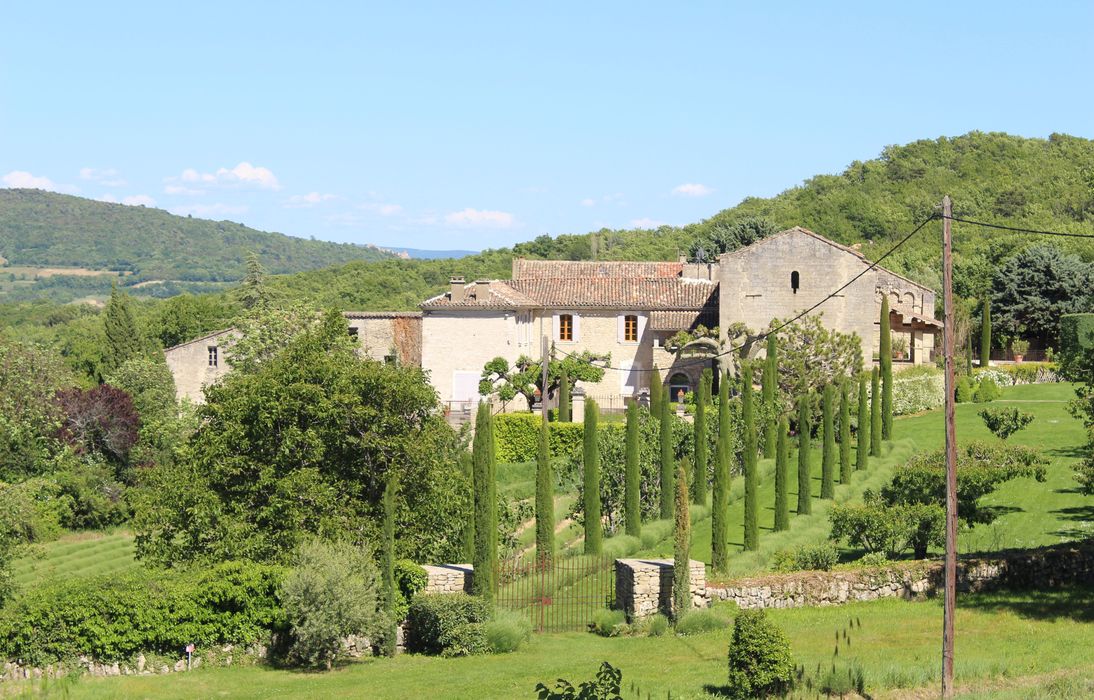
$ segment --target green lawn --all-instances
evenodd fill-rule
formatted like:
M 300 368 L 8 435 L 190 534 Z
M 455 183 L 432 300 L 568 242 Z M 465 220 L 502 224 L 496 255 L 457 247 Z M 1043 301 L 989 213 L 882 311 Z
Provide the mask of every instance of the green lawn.
M 67 578 L 119 572 L 136 567 L 138 564 L 134 557 L 134 536 L 125 530 L 112 533 L 84 532 L 68 534 L 55 541 L 37 546 L 31 552 L 14 563 L 14 581 L 18 587 L 33 586 L 36 582 L 63 577 Z
M 510 655 L 447 659 L 411 655 L 352 663 L 327 675 L 257 667 L 201 670 L 181 675 L 82 680 L 71 689 L 70 697 L 104 700 L 110 698 L 350 698 L 533 698 L 536 683 L 562 677 L 574 680 L 590 677 L 603 659 L 623 670 L 625 697 L 705 697 L 704 686 L 717 686 L 725 681 L 729 629 L 689 637 L 603 638 L 586 633 L 537 635 L 524 649 Z M 1063 673 L 1080 684 L 1094 672 L 1094 589 L 1065 591 L 961 596 L 957 619 L 956 672 L 958 684 L 984 698 L 984 686 L 1003 693 L 1029 675 Z M 892 697 L 896 688 L 935 688 L 939 672 L 941 609 L 939 601 L 912 602 L 885 600 L 837 607 L 769 611 L 791 639 L 796 662 L 810 669 L 831 664 L 835 635 L 855 620 L 850 646 L 841 648 L 841 659 L 853 659 L 864 668 L 872 697 Z

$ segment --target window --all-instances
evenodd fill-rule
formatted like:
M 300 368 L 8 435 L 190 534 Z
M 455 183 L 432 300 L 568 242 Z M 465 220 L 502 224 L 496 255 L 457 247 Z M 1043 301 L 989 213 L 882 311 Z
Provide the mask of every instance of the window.
M 359 327 L 350 326 L 348 329 L 348 333 L 349 337 L 353 339 L 357 339 L 359 335 Z
M 792 271 L 791 276 L 791 285 L 793 293 L 796 294 L 799 288 L 800 284 L 800 276 L 798 271 Z
M 213 367 L 218 367 L 218 346 L 208 346 L 208 366 Z
M 669 380 L 669 399 L 673 402 L 682 402 L 687 393 L 691 391 L 690 381 L 687 375 L 680 373 L 674 373 Z
M 626 315 L 624 318 L 624 331 L 623 336 L 624 342 L 638 342 L 638 319 L 637 315 Z
M 574 337 L 573 329 L 574 331 L 573 316 L 570 314 L 561 314 L 559 317 L 559 341 L 573 341 Z

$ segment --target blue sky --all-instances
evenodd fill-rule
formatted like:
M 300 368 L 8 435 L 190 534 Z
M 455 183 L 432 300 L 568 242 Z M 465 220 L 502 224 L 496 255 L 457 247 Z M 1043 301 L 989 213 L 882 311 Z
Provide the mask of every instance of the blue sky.
M 840 172 L 851 160 L 875 157 L 886 145 L 980 129 L 1043 137 L 1055 131 L 1093 138 L 1094 4 L 1086 3 L 827 3 L 256 3 L 5 3 L 0 31 L 0 186 L 34 186 L 233 221 L 303 237 L 407 247 L 480 249 L 556 233 L 698 221 L 751 195 L 771 196 L 818 172 Z

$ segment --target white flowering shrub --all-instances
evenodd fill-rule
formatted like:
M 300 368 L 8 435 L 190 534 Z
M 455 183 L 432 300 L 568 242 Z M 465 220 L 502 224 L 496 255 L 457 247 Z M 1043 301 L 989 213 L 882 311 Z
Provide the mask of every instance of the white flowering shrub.
M 916 413 L 939 407 L 944 403 L 945 397 L 944 375 L 939 371 L 929 373 L 919 372 L 905 377 L 899 374 L 894 377 L 893 384 L 893 415 L 903 415 Z

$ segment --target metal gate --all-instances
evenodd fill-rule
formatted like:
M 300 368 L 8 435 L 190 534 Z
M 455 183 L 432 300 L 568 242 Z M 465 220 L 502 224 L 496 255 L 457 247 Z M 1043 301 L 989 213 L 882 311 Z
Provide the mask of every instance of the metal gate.
M 579 555 L 534 561 L 506 560 L 499 564 L 497 606 L 526 614 L 536 632 L 585 631 L 596 611 L 612 607 L 615 602 L 615 570 L 613 557 L 594 555 Z

